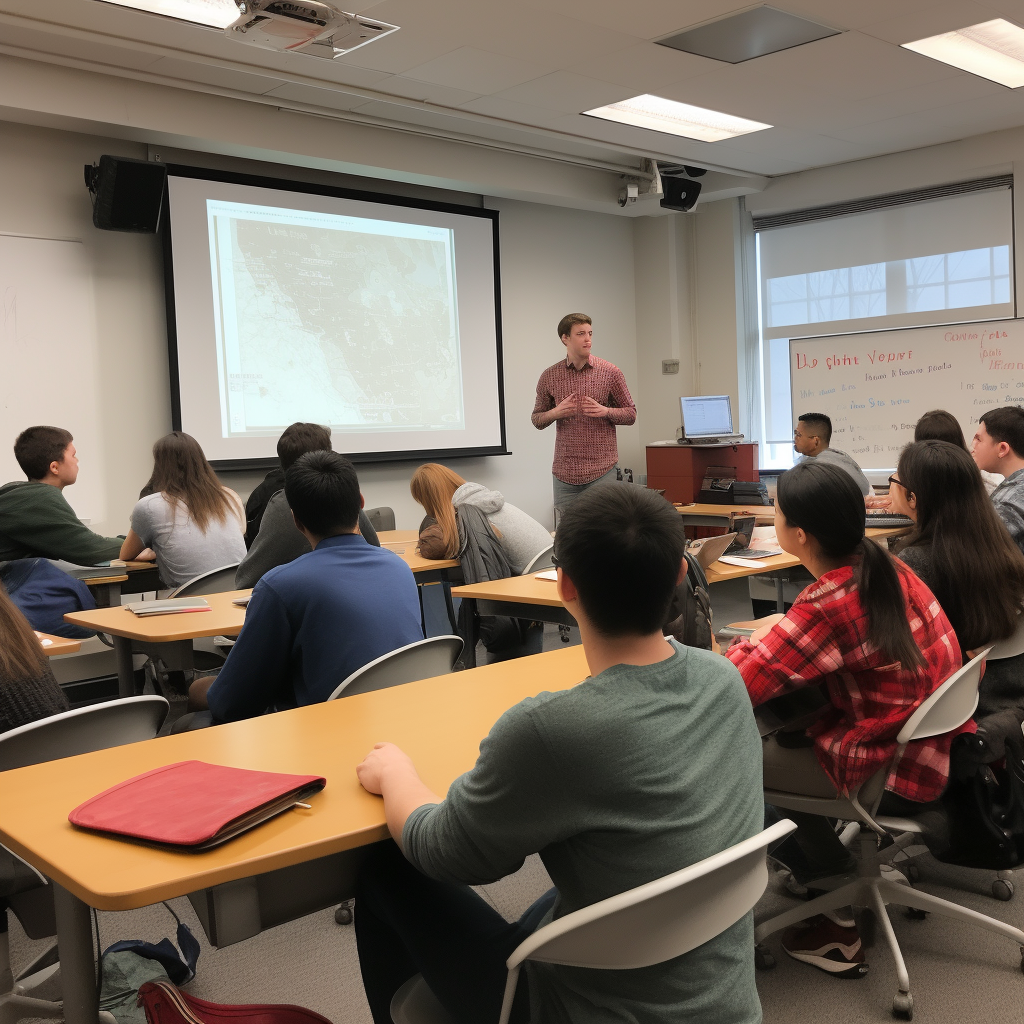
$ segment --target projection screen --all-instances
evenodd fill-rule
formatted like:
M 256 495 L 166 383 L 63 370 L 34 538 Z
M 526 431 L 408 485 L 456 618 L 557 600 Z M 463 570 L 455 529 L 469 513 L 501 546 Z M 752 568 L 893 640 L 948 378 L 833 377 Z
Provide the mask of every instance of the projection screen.
M 360 462 L 505 454 L 496 211 L 172 166 L 168 168 L 168 210 L 165 259 L 174 426 L 194 436 L 217 469 L 272 465 L 279 435 L 293 421 L 310 421 L 330 426 L 335 449 Z

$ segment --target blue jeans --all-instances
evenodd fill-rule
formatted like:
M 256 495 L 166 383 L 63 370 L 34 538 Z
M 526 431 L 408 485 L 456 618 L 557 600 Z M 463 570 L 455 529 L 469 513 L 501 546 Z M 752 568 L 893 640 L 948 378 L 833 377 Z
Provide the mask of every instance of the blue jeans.
M 408 862 L 394 842 L 379 843 L 359 873 L 355 891 L 355 931 L 361 974 L 374 1024 L 391 1024 L 390 1003 L 395 992 L 412 976 L 419 973 L 456 1024 L 478 1024 L 498 1021 L 507 975 L 505 960 L 534 931 L 554 901 L 554 888 L 532 905 L 518 922 L 508 922 L 468 886 L 439 882 L 422 874 Z M 529 1017 L 528 984 L 525 973 L 520 975 L 511 1022 L 521 1024 Z
M 591 487 L 599 485 L 617 482 L 617 475 L 618 467 L 616 463 L 607 473 L 592 481 L 581 484 L 569 484 L 552 475 L 553 487 L 554 507 L 558 512 L 562 512 L 578 496 Z

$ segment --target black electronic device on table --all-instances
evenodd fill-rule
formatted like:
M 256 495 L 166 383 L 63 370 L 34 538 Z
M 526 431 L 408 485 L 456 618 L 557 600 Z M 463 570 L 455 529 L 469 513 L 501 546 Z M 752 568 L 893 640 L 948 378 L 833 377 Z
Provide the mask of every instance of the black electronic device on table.
M 732 480 L 726 489 L 702 489 L 697 496 L 697 503 L 732 505 L 754 505 L 767 506 L 771 504 L 768 496 L 766 484 L 760 482 Z
M 907 528 L 915 526 L 914 520 L 907 516 L 901 514 L 891 513 L 880 513 L 876 514 L 866 513 L 866 529 L 875 528 L 887 529 L 892 528 Z
M 736 535 L 734 540 L 725 551 L 724 554 L 740 558 L 748 558 L 753 559 L 770 557 L 782 553 L 782 549 L 778 547 L 771 549 L 757 549 L 750 547 L 753 543 L 752 535 L 756 520 L 754 515 L 737 515 L 732 518 L 730 528 Z

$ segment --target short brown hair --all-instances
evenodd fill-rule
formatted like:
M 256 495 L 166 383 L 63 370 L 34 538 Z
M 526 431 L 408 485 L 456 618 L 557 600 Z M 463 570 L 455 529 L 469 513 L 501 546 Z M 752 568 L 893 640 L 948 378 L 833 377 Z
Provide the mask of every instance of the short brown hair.
M 331 431 L 326 427 L 315 423 L 297 422 L 287 427 L 281 435 L 277 444 L 277 453 L 281 463 L 281 468 L 286 470 L 304 454 L 314 451 L 332 451 Z
M 1000 408 L 989 410 L 981 416 L 979 422 L 985 424 L 988 433 L 997 443 L 1006 442 L 1018 457 L 1024 457 L 1024 408 L 1016 405 L 1008 405 Z
M 565 336 L 570 335 L 573 327 L 579 324 L 592 324 L 591 316 L 583 313 L 571 313 L 566 315 L 559 321 L 557 330 L 560 339 Z
M 36 426 L 25 429 L 17 438 L 14 445 L 14 453 L 19 465 L 29 480 L 36 481 L 41 480 L 47 476 L 51 462 L 62 462 L 67 446 L 73 442 L 73 435 L 65 429 L 51 426 Z

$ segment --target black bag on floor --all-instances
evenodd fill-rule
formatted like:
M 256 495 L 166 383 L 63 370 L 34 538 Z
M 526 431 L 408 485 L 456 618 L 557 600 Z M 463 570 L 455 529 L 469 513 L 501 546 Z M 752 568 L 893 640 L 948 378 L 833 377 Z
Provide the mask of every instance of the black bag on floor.
M 663 627 L 663 634 L 673 636 L 680 644 L 707 650 L 712 649 L 712 613 L 708 582 L 703 569 L 695 557 L 687 552 L 685 556 L 687 564 L 687 572 L 681 583 L 677 586 L 669 609 L 667 622 Z

